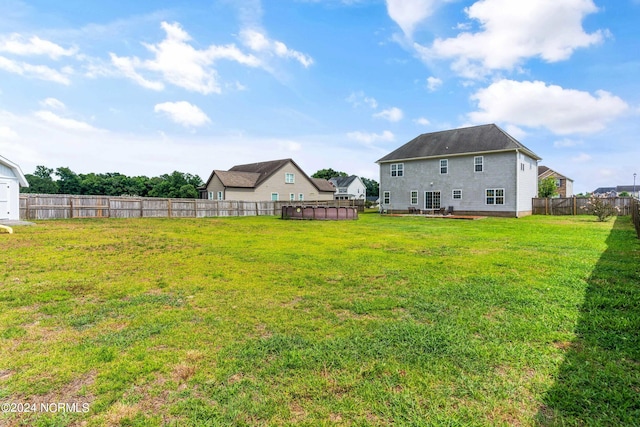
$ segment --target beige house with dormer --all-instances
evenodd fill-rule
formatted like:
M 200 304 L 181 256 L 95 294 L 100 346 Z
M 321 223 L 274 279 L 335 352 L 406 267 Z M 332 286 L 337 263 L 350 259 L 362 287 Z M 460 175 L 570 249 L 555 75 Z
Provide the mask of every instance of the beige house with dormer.
M 284 159 L 233 166 L 229 171 L 213 170 L 205 185 L 199 189 L 202 199 L 226 201 L 232 200 L 237 201 L 329 201 L 334 199 L 335 188 L 328 180 L 311 178 L 291 159 Z

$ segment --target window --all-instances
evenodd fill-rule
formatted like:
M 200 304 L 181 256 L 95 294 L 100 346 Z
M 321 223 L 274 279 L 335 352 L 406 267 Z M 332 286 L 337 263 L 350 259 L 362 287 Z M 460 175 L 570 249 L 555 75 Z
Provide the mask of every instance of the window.
M 426 192 L 425 193 L 425 209 L 439 209 L 440 207 L 440 202 L 441 198 L 440 195 L 440 191 L 428 191 Z
M 521 163 L 520 167 L 521 171 L 525 171 L 525 164 L 523 163 Z
M 289 184 L 293 184 L 295 181 L 294 174 L 292 173 L 285 173 L 285 183 Z
M 452 198 L 455 199 L 462 199 L 462 190 L 458 189 L 454 189 L 452 193 Z
M 271 201 L 277 201 L 279 200 L 279 196 L 278 193 L 271 193 Z
M 556 179 L 556 187 L 559 188 L 562 186 L 562 180 L 560 179 Z
M 384 191 L 383 194 L 383 204 L 387 205 L 390 204 L 390 191 Z
M 214 193 L 210 191 L 208 193 L 208 198 L 209 200 L 213 200 L 214 198 Z
M 222 201 L 223 199 L 223 193 L 222 191 L 218 191 L 217 194 L 217 200 Z
M 441 160 L 440 161 L 440 174 L 447 174 L 448 172 L 448 161 L 447 159 L 443 159 Z
M 418 191 L 411 191 L 411 198 L 410 196 L 411 201 L 410 204 L 413 205 L 417 205 L 418 203 Z
M 290 199 L 288 200 L 292 201 L 295 201 L 295 193 L 290 193 Z
M 404 176 L 403 169 L 404 169 L 404 165 L 403 163 L 400 163 L 396 164 L 391 164 L 391 176 L 394 177 L 399 177 Z
M 504 189 L 486 189 L 486 205 L 504 205 L 505 202 Z
M 474 171 L 477 172 L 483 172 L 483 156 L 478 156 L 474 157 Z
M 304 200 L 304 196 L 303 193 L 299 193 L 298 195 L 298 199 L 299 201 L 303 201 Z
M 341 187 L 338 192 L 341 193 L 347 193 L 347 188 Z

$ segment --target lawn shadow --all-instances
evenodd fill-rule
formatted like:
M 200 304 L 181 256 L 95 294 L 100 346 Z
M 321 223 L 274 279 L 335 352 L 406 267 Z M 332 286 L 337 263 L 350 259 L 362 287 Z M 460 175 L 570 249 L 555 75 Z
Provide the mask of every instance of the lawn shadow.
M 571 425 L 640 425 L 640 244 L 628 217 L 617 217 L 607 240 L 607 250 L 603 253 L 589 279 L 584 301 L 576 328 L 576 338 L 567 352 L 557 375 L 555 384 L 546 394 L 537 415 L 537 424 L 542 426 Z

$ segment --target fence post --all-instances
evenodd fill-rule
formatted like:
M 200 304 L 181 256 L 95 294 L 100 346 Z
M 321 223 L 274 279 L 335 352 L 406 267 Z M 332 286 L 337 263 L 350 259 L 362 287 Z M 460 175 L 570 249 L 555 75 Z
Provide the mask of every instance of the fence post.
M 573 215 L 576 216 L 577 214 L 577 199 L 574 195 L 573 197 Z

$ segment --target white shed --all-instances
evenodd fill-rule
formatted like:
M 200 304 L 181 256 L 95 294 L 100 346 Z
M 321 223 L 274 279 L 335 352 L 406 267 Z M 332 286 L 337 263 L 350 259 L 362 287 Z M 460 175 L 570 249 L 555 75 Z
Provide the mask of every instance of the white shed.
M 29 185 L 19 166 L 0 155 L 0 219 L 19 220 L 19 186 L 28 187 Z

